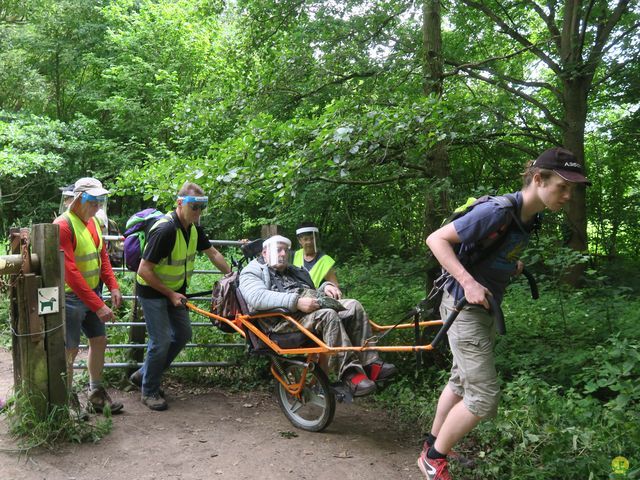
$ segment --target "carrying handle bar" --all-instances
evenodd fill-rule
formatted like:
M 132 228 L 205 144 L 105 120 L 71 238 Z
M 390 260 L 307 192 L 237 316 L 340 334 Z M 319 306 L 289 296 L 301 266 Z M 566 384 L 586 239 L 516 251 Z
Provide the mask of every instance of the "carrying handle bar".
M 446 335 L 449 329 L 463 308 L 469 304 L 466 298 L 462 298 L 454 307 L 453 311 L 449 315 L 443 323 L 443 324 L 431 343 L 431 346 L 435 348 L 443 339 Z M 503 312 L 493 296 L 487 295 L 487 299 L 490 305 L 490 313 L 494 316 L 496 323 L 496 329 L 499 334 L 503 336 L 506 332 L 506 329 Z
M 536 301 L 539 297 L 539 292 L 536 281 L 532 274 L 526 269 L 526 268 L 522 270 L 522 273 L 526 278 L 528 282 L 530 289 L 532 298 Z

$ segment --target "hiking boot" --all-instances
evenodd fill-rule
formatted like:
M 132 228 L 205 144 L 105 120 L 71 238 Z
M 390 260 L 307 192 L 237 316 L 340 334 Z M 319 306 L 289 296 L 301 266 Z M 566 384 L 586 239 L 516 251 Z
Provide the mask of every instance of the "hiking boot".
M 356 371 L 356 372 L 346 375 L 343 382 L 349 389 L 351 393 L 354 397 L 358 397 L 367 395 L 374 392 L 376 390 L 376 386 L 375 382 L 371 380 L 363 373 Z
M 448 463 L 446 459 L 429 459 L 425 450 L 424 449 L 417 461 L 418 466 L 427 480 L 452 480 L 452 478 L 448 471 Z
M 165 399 L 157 392 L 149 395 L 142 394 L 141 401 L 144 405 L 146 405 L 149 409 L 157 411 L 162 411 L 167 409 L 168 405 Z
M 397 373 L 398 369 L 394 364 L 381 361 L 377 361 L 364 367 L 365 372 L 369 378 L 374 381 L 383 381 L 389 379 Z
M 99 387 L 88 392 L 88 406 L 97 412 L 103 412 L 107 408 L 109 408 L 111 413 L 114 414 L 120 412 L 123 408 L 123 404 L 119 402 L 114 402 L 104 388 L 105 387 Z
M 69 398 L 69 403 L 70 413 L 72 417 L 79 421 L 88 421 L 90 417 L 87 411 L 81 404 L 78 397 L 77 393 L 73 392 Z
M 140 390 L 142 390 L 143 375 L 140 369 L 130 375 L 129 380 L 130 382 Z M 165 394 L 163 389 L 159 387 L 158 393 L 161 397 L 165 398 Z

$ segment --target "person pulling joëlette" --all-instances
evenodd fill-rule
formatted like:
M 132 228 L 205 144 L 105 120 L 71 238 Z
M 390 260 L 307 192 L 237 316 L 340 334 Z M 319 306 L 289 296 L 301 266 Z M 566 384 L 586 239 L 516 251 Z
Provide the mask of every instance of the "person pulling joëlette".
M 185 182 L 178 192 L 175 210 L 161 218 L 150 228 L 136 277 L 136 291 L 143 310 L 148 336 L 147 354 L 143 366 L 129 377 L 131 382 L 142 389 L 141 400 L 149 409 L 160 411 L 168 407 L 160 386 L 163 373 L 193 336 L 188 313 L 182 302 L 186 298 L 185 294 L 193 272 L 196 252 L 204 252 L 215 267 L 225 274 L 230 272 L 230 267 L 218 250 L 213 247 L 199 222 L 202 213 L 208 204 L 208 198 L 200 186 L 191 182 Z
M 512 276 L 522 273 L 523 265 L 519 258 L 525 249 L 539 213 L 546 209 L 555 212 L 561 210 L 578 184 L 590 185 L 573 153 L 563 148 L 553 148 L 545 151 L 534 161 L 528 163 L 523 174 L 523 188 L 513 195 L 517 204 L 515 209 L 507 208 L 500 202 L 488 201 L 477 205 L 464 215 L 438 229 L 427 238 L 426 243 L 442 266 L 450 275 L 444 289 L 440 308 L 441 318 L 446 318 L 463 297 L 469 304 L 463 308 L 448 331 L 448 337 L 453 357 L 450 379 L 440 395 L 431 429 L 418 460 L 418 466 L 428 480 L 450 480 L 447 455 L 456 444 L 482 420 L 496 415 L 500 394 L 494 351 L 496 332 L 494 319 L 489 313 L 487 296 L 491 295 L 499 305 Z M 498 248 L 481 261 L 465 267 L 461 261 L 462 256 L 499 231 L 511 214 L 516 216 L 502 237 Z M 459 254 L 453 249 L 459 245 Z

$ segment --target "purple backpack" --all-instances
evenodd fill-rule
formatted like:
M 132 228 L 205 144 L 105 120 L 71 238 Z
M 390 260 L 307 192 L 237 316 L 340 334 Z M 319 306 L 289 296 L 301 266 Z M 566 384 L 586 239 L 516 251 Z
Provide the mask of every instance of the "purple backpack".
M 165 214 L 154 208 L 147 208 L 132 215 L 128 220 L 126 224 L 127 229 L 123 235 L 125 237 L 124 244 L 124 255 L 126 267 L 130 270 L 136 272 L 140 264 L 146 241 L 146 235 L 151 227 L 155 224 L 157 220 L 164 216 Z

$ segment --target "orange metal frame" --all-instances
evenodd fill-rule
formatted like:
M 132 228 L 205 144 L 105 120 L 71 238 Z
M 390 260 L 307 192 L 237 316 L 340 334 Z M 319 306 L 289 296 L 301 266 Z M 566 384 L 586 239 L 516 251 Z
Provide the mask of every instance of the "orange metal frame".
M 186 307 L 195 312 L 228 325 L 245 338 L 243 327 L 250 331 L 276 353 L 280 355 L 294 355 L 335 354 L 347 351 L 360 352 L 364 351 L 403 352 L 429 351 L 434 349 L 431 344 L 414 346 L 379 346 L 375 344 L 378 338 L 372 337 L 363 346 L 341 347 L 331 347 L 327 345 L 319 338 L 290 316 L 282 313 L 269 313 L 250 315 L 238 314 L 233 321 L 200 308 L 190 302 L 186 302 Z M 318 346 L 315 347 L 282 348 L 272 340 L 252 322 L 260 318 L 272 318 L 277 316 L 285 319 L 297 327 L 299 331 L 303 333 Z M 380 325 L 370 321 L 373 332 L 382 332 L 392 329 L 403 329 L 414 328 L 415 323 L 405 323 L 394 326 L 386 325 Z M 442 326 L 442 320 L 420 321 L 419 327 L 436 326 Z
M 246 338 L 244 328 L 250 331 L 272 350 L 279 355 L 307 355 L 306 365 L 303 370 L 299 382 L 290 385 L 271 364 L 271 372 L 274 377 L 287 391 L 292 396 L 299 399 L 305 383 L 309 367 L 312 363 L 316 362 L 319 354 L 335 355 L 340 352 L 349 351 L 358 352 L 372 350 L 390 352 L 406 352 L 429 351 L 434 348 L 431 344 L 415 346 L 379 346 L 375 344 L 376 338 L 372 338 L 362 346 L 355 347 L 330 347 L 291 316 L 281 313 L 270 313 L 250 315 L 238 314 L 233 321 L 195 306 L 192 302 L 186 302 L 185 306 L 194 312 L 226 324 L 233 328 L 239 334 Z M 283 318 L 290 322 L 315 343 L 317 347 L 282 348 L 272 340 L 252 322 L 260 318 L 271 318 L 275 316 Z M 414 328 L 414 323 L 407 323 L 394 326 L 386 325 L 380 325 L 370 321 L 373 332 L 383 332 L 393 329 L 403 329 Z M 435 326 L 442 326 L 442 320 L 418 322 L 420 327 Z

